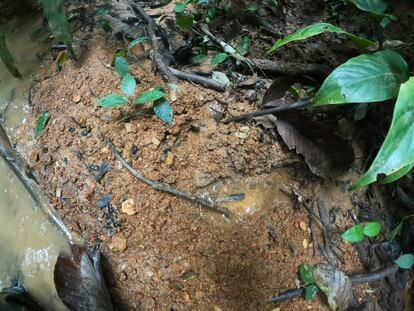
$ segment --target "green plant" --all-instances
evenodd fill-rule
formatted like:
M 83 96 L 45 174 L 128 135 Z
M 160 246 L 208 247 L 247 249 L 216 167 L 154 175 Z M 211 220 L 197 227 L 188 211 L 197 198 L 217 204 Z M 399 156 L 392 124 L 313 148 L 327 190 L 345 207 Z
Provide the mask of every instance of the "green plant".
M 314 271 L 315 267 L 311 265 L 303 264 L 301 264 L 299 268 L 299 273 L 302 280 L 304 284 L 305 290 L 305 298 L 306 300 L 310 300 L 314 299 L 318 291 L 318 288 L 315 281 L 314 275 Z
M 412 217 L 414 217 L 414 214 L 413 214 L 403 217 L 402 219 L 398 224 L 396 227 L 394 227 L 390 234 L 390 240 L 394 240 L 395 238 L 401 234 L 404 222 L 406 220 Z
M 396 265 L 402 269 L 409 269 L 413 266 L 414 262 L 414 256 L 411 254 L 404 254 L 394 261 Z
M 45 111 L 40 114 L 37 121 L 35 129 L 35 138 L 39 137 L 42 133 L 47 124 L 48 121 L 50 117 L 48 111 Z
M 136 81 L 130 72 L 128 63 L 124 57 L 120 56 L 116 56 L 114 62 L 115 69 L 121 77 L 120 88 L 124 95 L 116 94 L 110 94 L 97 100 L 97 105 L 98 105 L 104 108 L 114 108 L 123 106 L 128 104 L 130 98 L 134 95 L 136 88 Z M 173 117 L 173 110 L 170 104 L 165 98 L 166 94 L 162 89 L 163 88 L 159 86 L 144 92 L 132 102 L 136 105 L 142 105 L 151 102 L 153 103 L 153 110 L 157 117 L 164 122 L 171 124 Z M 135 42 L 131 42 L 129 46 L 143 42 L 136 39 Z
M 414 130 L 414 103 L 411 99 L 414 95 L 414 78 L 409 78 L 409 70 L 406 62 L 398 53 L 391 50 L 386 50 L 369 54 L 365 54 L 352 58 L 337 68 L 327 77 L 314 98 L 313 106 L 319 106 L 335 104 L 362 103 L 369 103 L 397 99 L 391 125 L 387 135 L 376 157 L 368 170 L 350 189 L 356 189 L 375 182 L 380 174 L 385 176 L 380 183 L 384 184 L 395 181 L 409 172 L 414 166 L 414 145 L 412 141 L 412 134 Z M 277 41 L 268 53 L 274 52 L 278 48 L 290 42 L 305 39 L 326 31 L 348 34 L 354 42 L 367 46 L 368 42 L 345 32 L 339 28 L 331 25 L 322 23 L 309 26 Z M 371 16 L 377 20 L 386 18 L 392 19 L 391 15 L 385 14 L 386 4 L 383 0 L 351 0 L 355 5 L 362 10 L 370 12 Z
M 377 222 L 370 222 L 366 224 L 365 225 L 359 224 L 353 226 L 347 230 L 341 235 L 343 239 L 351 243 L 357 243 L 362 241 L 365 237 L 365 236 L 370 237 L 375 237 L 380 233 L 381 229 L 381 225 Z

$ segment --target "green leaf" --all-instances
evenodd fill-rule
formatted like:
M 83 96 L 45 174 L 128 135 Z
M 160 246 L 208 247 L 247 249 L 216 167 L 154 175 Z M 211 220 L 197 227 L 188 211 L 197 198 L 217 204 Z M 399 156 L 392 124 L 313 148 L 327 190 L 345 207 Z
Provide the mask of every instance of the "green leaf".
M 125 105 L 128 101 L 126 97 L 116 94 L 111 94 L 97 100 L 97 105 L 102 107 L 105 108 L 112 108 L 119 107 Z
M 364 226 L 364 234 L 369 237 L 373 237 L 377 236 L 380 232 L 381 231 L 381 227 L 380 223 L 376 222 L 370 222 Z
M 133 95 L 135 91 L 136 87 L 136 82 L 134 78 L 128 73 L 122 78 L 120 86 L 121 89 L 124 93 L 128 97 Z
M 330 32 L 340 34 L 344 34 L 348 35 L 353 42 L 358 46 L 358 48 L 364 49 L 373 44 L 373 42 L 369 40 L 362 38 L 347 32 L 340 28 L 328 23 L 317 23 L 300 29 L 284 38 L 277 40 L 268 52 L 269 53 L 273 52 L 279 48 L 291 42 L 295 41 L 302 40 L 315 36 L 325 32 Z
M 386 9 L 387 8 L 387 4 L 385 1 L 381 0 L 348 0 L 352 3 L 359 9 L 367 12 L 374 13 L 378 15 L 382 14 Z
M 156 101 L 158 99 L 165 97 L 166 95 L 164 92 L 156 88 L 155 89 L 149 90 L 143 93 L 138 97 L 135 100 L 135 104 L 144 104 L 148 102 Z
M 192 61 L 196 64 L 199 64 L 203 63 L 206 58 L 206 55 L 202 54 L 197 54 L 199 55 L 194 55 L 196 56 L 192 57 Z
M 226 53 L 218 53 L 220 54 L 216 54 L 211 60 L 211 65 L 216 66 L 221 63 L 225 61 L 228 57 L 228 54 Z
M 193 17 L 191 16 L 186 15 L 182 15 L 176 18 L 176 24 L 180 27 L 184 29 L 192 27 L 193 23 Z
M 144 41 L 148 39 L 146 38 L 148 37 L 143 36 L 139 37 L 133 40 L 128 44 L 128 48 L 130 49 Z
M 403 224 L 404 220 L 403 220 L 391 231 L 390 236 L 390 241 L 395 240 L 396 237 L 401 234 L 403 226 Z
M 239 36 L 235 38 L 236 46 L 236 50 L 243 56 L 250 52 L 251 41 L 249 37 L 248 36 L 244 36 L 244 37 Z
M 414 164 L 414 145 L 413 141 L 414 125 L 414 77 L 411 77 L 407 82 L 401 85 L 394 111 L 392 122 L 388 133 L 376 157 L 368 170 L 363 177 L 358 180 L 356 184 L 352 186 L 353 190 L 364 186 L 376 181 L 378 174 L 384 174 L 388 176 L 399 171 L 407 166 Z M 380 88 L 384 88 L 383 84 Z
M 405 255 L 401 255 L 398 259 L 394 261 L 397 265 L 399 267 L 402 269 L 410 269 L 414 263 L 414 256 L 411 254 L 403 254 Z
M 73 40 L 69 25 L 65 11 L 64 4 L 64 0 L 39 0 L 43 10 L 44 15 L 48 21 L 49 27 L 55 36 L 66 44 L 68 49 L 69 54 L 74 54 L 73 49 L 71 44 Z
M 153 108 L 156 115 L 159 119 L 168 124 L 171 125 L 173 118 L 173 109 L 169 102 L 163 98 L 162 98 L 155 101 L 154 104 Z
M 176 4 L 174 8 L 174 12 L 176 13 L 180 13 L 184 11 L 188 5 L 190 1 L 186 0 L 188 1 L 181 2 Z
M 314 274 L 314 267 L 313 265 L 301 264 L 299 268 L 299 271 L 301 278 L 305 285 L 312 284 L 310 283 L 315 283 Z
M 353 243 L 357 243 L 363 240 L 365 236 L 364 233 L 364 228 L 361 224 L 357 224 L 346 231 L 341 235 L 343 239 L 349 242 Z
M 21 78 L 21 74 L 20 73 L 15 65 L 13 58 L 8 49 L 6 43 L 4 34 L 0 31 L 0 57 L 8 70 L 15 78 Z
M 129 73 L 129 66 L 127 62 L 124 57 L 121 56 L 117 56 L 115 59 L 114 65 L 116 70 L 120 75 L 122 77 Z
M 402 57 L 397 53 L 390 50 L 376 52 L 372 54 L 364 54 L 349 60 L 334 70 L 326 79 L 314 98 L 314 106 L 333 104 L 358 103 L 379 102 L 397 97 L 400 85 L 408 79 L 408 66 Z
M 35 129 L 35 138 L 39 137 L 43 131 L 49 119 L 49 113 L 46 111 L 40 114 L 37 121 Z
M 314 284 L 309 284 L 311 285 L 306 286 L 305 291 L 305 299 L 308 301 L 313 300 L 315 298 L 318 291 L 318 287 Z
M 406 166 L 384 178 L 381 182 L 381 184 L 387 184 L 395 181 L 401 178 L 410 172 L 414 166 L 414 164 L 412 164 Z

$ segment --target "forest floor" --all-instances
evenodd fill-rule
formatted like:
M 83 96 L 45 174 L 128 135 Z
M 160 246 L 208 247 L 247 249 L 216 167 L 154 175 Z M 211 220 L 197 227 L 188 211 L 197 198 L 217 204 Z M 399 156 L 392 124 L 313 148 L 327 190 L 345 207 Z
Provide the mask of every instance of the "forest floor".
M 387 263 L 378 251 L 386 237 L 390 227 L 386 208 L 392 204 L 392 198 L 376 187 L 352 192 L 347 189 L 359 177 L 365 166 L 365 151 L 357 128 L 346 116 L 336 122 L 335 131 L 352 144 L 356 160 L 349 170 L 330 179 L 320 178 L 312 174 L 304 161 L 293 152 L 288 150 L 280 138 L 267 133 L 253 122 L 225 123 L 217 121 L 217 113 L 231 116 L 257 110 L 260 102 L 248 100 L 243 89 L 232 89 L 221 94 L 187 82 L 182 83 L 176 99 L 169 98 L 175 111 L 172 127 L 163 123 L 150 112 L 137 117 L 133 104 L 111 110 L 96 106 L 96 99 L 119 90 L 119 75 L 109 66 L 118 46 L 99 29 L 88 35 L 77 34 L 79 62 L 67 61 L 57 73 L 54 59 L 49 54 L 48 65 L 38 75 L 32 91 L 31 103 L 34 111 L 21 130 L 18 149 L 26 156 L 40 178 L 40 182 L 67 226 L 93 246 L 98 246 L 103 256 L 104 272 L 115 306 L 122 310 L 329 310 L 322 296 L 313 301 L 297 298 L 277 306 L 269 302 L 271 297 L 289 288 L 296 288 L 300 263 L 314 264 L 327 261 L 322 253 L 327 247 L 318 223 L 309 212 L 318 214 L 320 207 L 327 210 L 330 227 L 329 237 L 339 269 L 352 274 L 378 269 Z M 160 192 L 137 180 L 117 161 L 106 144 L 110 139 L 124 158 L 147 177 L 205 197 L 223 198 L 236 193 L 244 193 L 242 201 L 222 203 L 231 211 L 231 217 L 227 218 L 166 193 Z M 344 60 L 329 49 L 319 39 L 284 49 L 273 57 L 298 62 L 310 61 L 336 65 Z M 396 280 L 388 280 L 358 287 L 355 294 L 356 301 L 373 300 L 386 308 L 390 305 L 402 304 L 404 288 L 396 289 Z M 311 2 L 299 5 L 285 1 L 285 26 L 281 30 L 284 34 L 330 15 Z M 355 223 L 352 216 L 360 221 L 378 220 L 384 226 L 380 236 L 356 247 L 343 241 L 339 235 Z M 137 94 L 163 83 L 162 77 L 155 73 L 149 58 L 130 63 L 130 71 L 138 81 Z M 39 113 L 49 111 L 50 121 L 41 136 L 34 140 L 33 132 Z M 259 59 L 273 42 L 262 37 L 253 43 L 251 53 Z M 261 76 L 262 89 L 266 89 L 273 79 Z M 356 25 L 349 21 L 346 27 L 352 31 Z M 305 21 L 296 16 L 307 16 Z

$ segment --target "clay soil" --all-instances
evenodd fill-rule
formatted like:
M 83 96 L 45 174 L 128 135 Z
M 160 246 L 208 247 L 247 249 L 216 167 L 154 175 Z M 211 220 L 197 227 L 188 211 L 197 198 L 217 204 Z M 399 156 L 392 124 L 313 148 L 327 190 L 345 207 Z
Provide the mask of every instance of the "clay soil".
M 312 175 L 302 159 L 286 149 L 279 138 L 272 138 L 252 123 L 236 123 L 224 124 L 216 121 L 217 114 L 234 115 L 254 110 L 255 106 L 236 91 L 218 93 L 183 81 L 175 100 L 170 98 L 174 111 L 174 121 L 170 127 L 156 118 L 149 107 L 138 114 L 133 104 L 110 110 L 98 107 L 95 99 L 119 91 L 119 76 L 110 66 L 115 49 L 111 40 L 95 32 L 92 39 L 80 53 L 81 62 L 67 61 L 59 73 L 51 60 L 38 76 L 32 94 L 33 113 L 22 129 L 20 149 L 40 177 L 40 182 L 67 226 L 82 237 L 91 246 L 98 246 L 102 254 L 106 279 L 116 310 L 329 310 L 322 297 L 310 302 L 300 298 L 283 303 L 279 306 L 269 303 L 270 298 L 282 291 L 296 286 L 299 264 L 305 263 L 313 264 L 326 261 L 319 250 L 323 243 L 316 221 L 309 221 L 308 213 L 296 198 L 301 198 L 314 212 L 319 199 L 331 215 L 331 238 L 338 247 L 339 267 L 350 274 L 366 271 L 354 248 L 341 240 L 340 233 L 353 224 L 351 213 L 358 214 L 361 206 L 383 206 L 380 197 L 364 191 L 350 192 L 346 189 L 359 176 L 363 160 L 357 149 L 354 168 L 333 180 L 323 180 Z M 216 196 L 223 194 L 225 186 L 235 192 L 240 188 L 253 205 L 260 201 L 250 213 L 234 204 L 227 205 L 234 214 L 228 219 L 170 195 L 157 191 L 137 180 L 117 162 L 105 143 L 110 139 L 128 162 L 149 178 L 172 185 L 193 194 Z M 131 72 L 139 81 L 136 95 L 157 85 L 165 85 L 160 76 L 153 72 L 151 62 L 144 59 L 131 62 Z M 33 139 L 33 129 L 39 114 L 47 110 L 50 115 L 49 123 L 39 138 Z M 365 219 L 383 220 L 379 213 L 365 215 Z M 121 204 L 128 200 L 132 210 L 127 215 Z M 364 296 L 373 292 L 366 287 L 358 292 Z M 108 172 L 98 177 L 100 169 Z

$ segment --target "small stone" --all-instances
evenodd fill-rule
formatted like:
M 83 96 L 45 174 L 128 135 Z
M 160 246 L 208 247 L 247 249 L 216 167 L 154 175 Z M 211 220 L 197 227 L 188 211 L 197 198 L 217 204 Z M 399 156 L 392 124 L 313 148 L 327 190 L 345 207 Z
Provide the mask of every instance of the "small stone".
M 160 139 L 159 141 L 156 137 L 153 137 L 151 141 L 154 145 L 159 146 L 161 142 L 160 143 Z
M 222 309 L 218 307 L 214 307 L 214 311 L 224 311 Z
M 136 206 L 135 201 L 131 198 L 122 203 L 121 207 L 121 211 L 126 214 L 130 216 L 137 214 Z
M 132 126 L 132 124 L 130 123 L 125 123 L 125 129 L 127 133 L 131 133 L 133 131 Z
M 168 166 L 172 166 L 172 165 L 174 161 L 174 156 L 172 152 L 170 151 L 168 151 L 165 162 Z
M 300 228 L 304 231 L 307 231 L 307 227 L 305 223 L 306 222 L 301 221 L 299 224 Z
M 72 101 L 75 103 L 79 103 L 81 99 L 81 96 L 77 95 L 75 95 L 72 97 Z
M 183 297 L 184 300 L 187 304 L 190 300 L 190 296 L 188 292 L 184 292 Z
M 56 190 L 56 197 L 59 198 L 61 197 L 62 193 L 62 189 L 58 187 Z
M 241 139 L 246 139 L 249 135 L 249 133 L 243 132 L 237 132 L 236 131 L 235 136 Z
M 303 248 L 307 249 L 309 245 L 308 240 L 306 239 L 304 239 L 302 245 L 303 243 Z
M 248 133 L 250 129 L 249 128 L 248 126 L 243 126 L 240 128 L 240 132 L 244 133 Z
M 120 252 L 124 251 L 127 247 L 127 239 L 121 236 L 116 236 L 114 237 L 113 237 L 111 242 L 109 245 L 109 247 L 112 252 Z
M 273 309 L 271 310 L 273 311 L 278 311 L 282 310 L 278 307 Z

